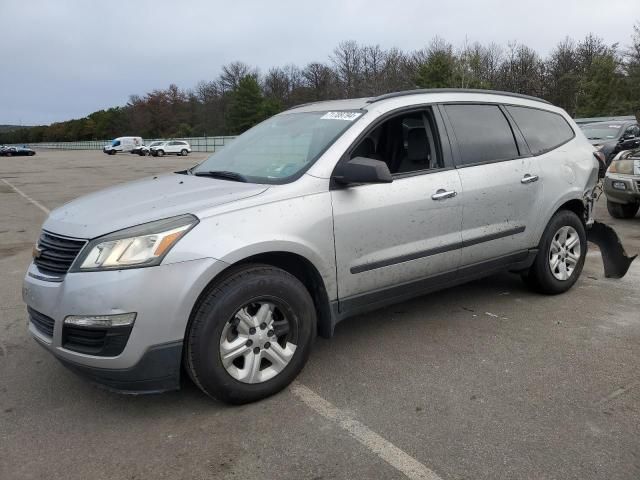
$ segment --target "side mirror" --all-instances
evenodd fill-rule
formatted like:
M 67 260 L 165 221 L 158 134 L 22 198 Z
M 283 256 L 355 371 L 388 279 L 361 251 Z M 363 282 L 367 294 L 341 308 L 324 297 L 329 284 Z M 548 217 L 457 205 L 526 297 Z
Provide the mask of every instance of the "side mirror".
M 635 138 L 634 134 L 630 133 L 628 133 L 623 135 L 621 140 L 624 141 L 630 140 Z
M 381 183 L 391 183 L 393 178 L 386 163 L 382 161 L 363 157 L 356 157 L 339 165 L 334 173 L 333 177 L 335 181 L 343 185 L 356 184 Z

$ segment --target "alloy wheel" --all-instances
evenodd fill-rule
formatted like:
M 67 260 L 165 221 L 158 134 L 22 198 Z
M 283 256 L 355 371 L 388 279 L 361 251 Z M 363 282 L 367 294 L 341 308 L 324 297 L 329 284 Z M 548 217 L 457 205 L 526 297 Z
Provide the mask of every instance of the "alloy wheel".
M 219 346 L 219 353 L 224 367 L 231 376 L 240 382 L 253 384 L 267 381 L 274 377 L 284 370 L 290 362 L 296 350 L 297 336 L 297 324 L 285 315 L 285 309 L 276 302 L 271 300 L 253 301 L 239 309 L 225 325 L 222 331 Z
M 572 275 L 581 257 L 581 249 L 580 238 L 576 230 L 570 226 L 563 226 L 557 231 L 552 240 L 549 251 L 549 264 L 552 274 L 557 280 L 564 281 L 568 280 Z

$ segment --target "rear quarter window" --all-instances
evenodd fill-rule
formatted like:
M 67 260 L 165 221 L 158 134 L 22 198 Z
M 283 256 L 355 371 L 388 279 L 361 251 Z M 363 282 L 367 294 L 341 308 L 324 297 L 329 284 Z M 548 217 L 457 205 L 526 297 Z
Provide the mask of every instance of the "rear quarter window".
M 524 136 L 532 154 L 537 155 L 547 152 L 571 140 L 576 135 L 568 122 L 560 115 L 552 112 L 526 107 L 508 106 L 506 107 Z

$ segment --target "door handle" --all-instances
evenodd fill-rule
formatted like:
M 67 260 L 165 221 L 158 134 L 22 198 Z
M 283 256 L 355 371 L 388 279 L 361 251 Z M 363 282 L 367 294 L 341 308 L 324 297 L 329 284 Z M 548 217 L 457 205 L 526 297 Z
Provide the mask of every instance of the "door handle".
M 456 191 L 447 191 L 444 189 L 438 189 L 431 197 L 432 199 L 437 201 L 440 200 L 456 197 L 457 193 Z
M 523 184 L 527 184 L 535 182 L 539 180 L 539 177 L 536 175 L 525 174 L 525 176 L 521 179 L 521 183 Z

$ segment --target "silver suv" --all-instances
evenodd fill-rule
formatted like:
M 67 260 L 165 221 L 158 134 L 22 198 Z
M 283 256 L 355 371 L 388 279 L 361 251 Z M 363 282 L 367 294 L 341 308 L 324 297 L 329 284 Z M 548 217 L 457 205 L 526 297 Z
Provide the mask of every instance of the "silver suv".
M 294 108 L 271 118 L 238 137 L 232 144 L 193 168 L 143 179 L 88 195 L 54 210 L 45 222 L 23 285 L 33 337 L 69 368 L 117 391 L 153 392 L 177 389 L 183 369 L 206 394 L 227 402 L 242 403 L 259 399 L 285 388 L 303 368 L 317 333 L 330 338 L 337 323 L 350 316 L 504 270 L 518 272 L 535 290 L 552 295 L 567 291 L 577 280 L 584 265 L 598 167 L 591 145 L 565 111 L 541 100 L 520 95 L 488 91 L 430 90 L 395 93 L 372 98 L 314 103 Z

